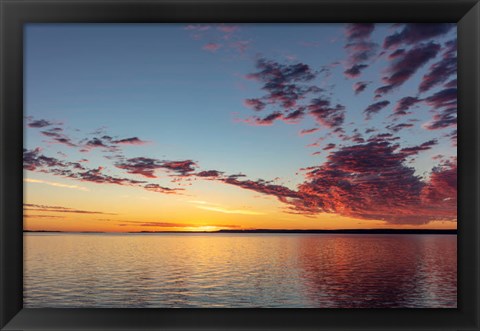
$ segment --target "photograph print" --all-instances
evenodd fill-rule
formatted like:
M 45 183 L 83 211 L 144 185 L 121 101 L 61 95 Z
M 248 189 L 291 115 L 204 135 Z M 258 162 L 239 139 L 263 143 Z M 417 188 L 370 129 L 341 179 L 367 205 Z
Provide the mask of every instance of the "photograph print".
M 452 23 L 368 23 L 256 24 L 246 23 L 72 24 L 28 23 L 24 29 L 24 77 L 23 220 L 24 254 L 23 303 L 25 308 L 457 308 L 457 25 Z

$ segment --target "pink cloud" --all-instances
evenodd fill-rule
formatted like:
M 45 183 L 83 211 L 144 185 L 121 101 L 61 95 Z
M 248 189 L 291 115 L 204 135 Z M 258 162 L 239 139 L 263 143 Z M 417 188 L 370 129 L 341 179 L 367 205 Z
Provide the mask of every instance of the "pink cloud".
M 215 52 L 222 47 L 222 45 L 217 43 L 208 43 L 203 46 L 203 49 L 210 52 Z

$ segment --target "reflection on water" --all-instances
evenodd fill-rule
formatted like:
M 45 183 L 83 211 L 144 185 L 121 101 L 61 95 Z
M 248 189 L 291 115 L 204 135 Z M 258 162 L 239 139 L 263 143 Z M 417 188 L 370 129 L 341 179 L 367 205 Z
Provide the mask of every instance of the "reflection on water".
M 30 307 L 302 307 L 363 308 L 386 307 L 442 307 L 455 308 L 457 304 L 457 239 L 455 235 L 355 235 L 333 234 L 95 234 L 24 234 L 24 307 Z

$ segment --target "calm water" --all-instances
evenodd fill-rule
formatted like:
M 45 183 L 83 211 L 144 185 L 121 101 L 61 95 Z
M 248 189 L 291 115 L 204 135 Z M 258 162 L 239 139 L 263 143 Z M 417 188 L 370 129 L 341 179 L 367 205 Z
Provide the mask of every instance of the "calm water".
M 456 307 L 457 285 L 457 239 L 455 235 L 364 235 L 318 234 L 145 234 L 138 235 L 99 234 L 25 234 L 24 279 L 24 307 L 335 307 L 349 308 L 358 307 Z

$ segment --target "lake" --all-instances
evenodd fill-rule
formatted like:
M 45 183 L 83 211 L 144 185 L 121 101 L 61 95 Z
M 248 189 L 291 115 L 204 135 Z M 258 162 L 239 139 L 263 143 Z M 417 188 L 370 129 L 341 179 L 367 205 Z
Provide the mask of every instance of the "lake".
M 457 308 L 457 235 L 395 234 L 391 235 L 371 234 L 125 234 L 24 233 L 24 308 L 51 307 L 173 308 L 202 307 L 341 308 L 436 308 Z

